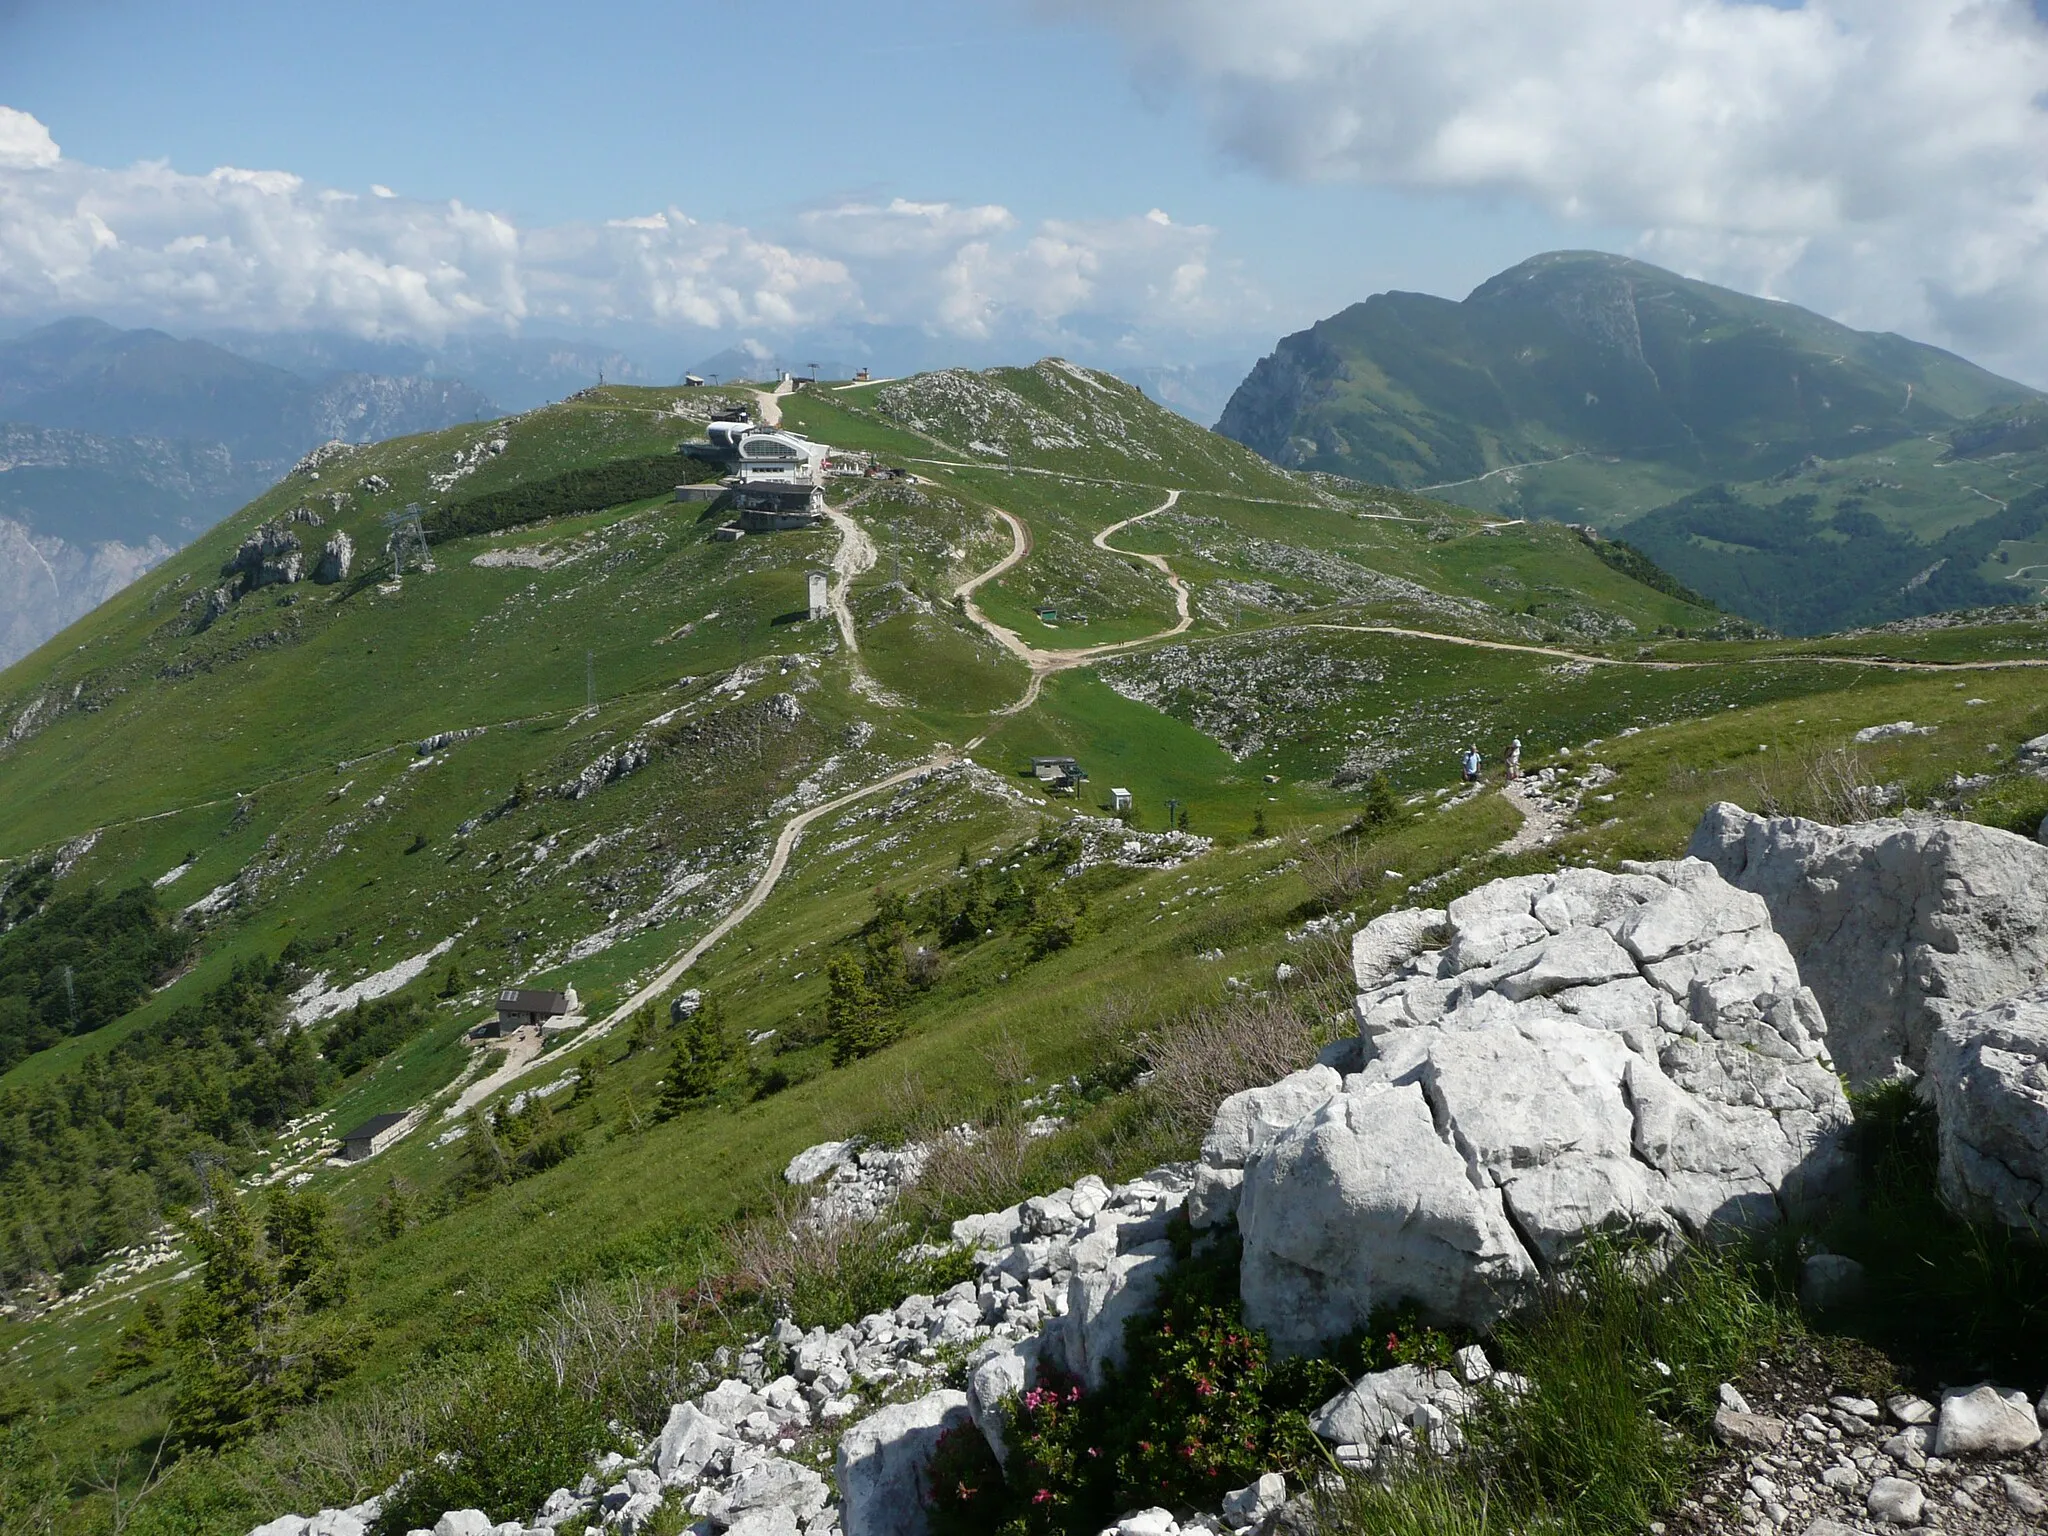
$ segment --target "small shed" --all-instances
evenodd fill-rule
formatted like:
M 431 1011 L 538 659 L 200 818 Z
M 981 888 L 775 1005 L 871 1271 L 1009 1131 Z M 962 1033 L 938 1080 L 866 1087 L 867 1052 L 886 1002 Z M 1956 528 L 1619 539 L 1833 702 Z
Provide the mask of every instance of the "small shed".
M 1133 796 L 1127 788 L 1113 787 L 1110 792 L 1112 811 L 1119 814 L 1130 812 L 1133 807 Z
M 384 1149 L 400 1134 L 407 1118 L 404 1114 L 390 1113 L 372 1117 L 344 1134 L 341 1139 L 341 1157 L 349 1161 L 363 1160 Z
M 507 988 L 499 992 L 494 1034 L 501 1035 L 521 1027 L 540 1024 L 568 1013 L 571 1006 L 569 996 L 564 992 Z
M 705 381 L 703 377 L 694 373 L 685 373 L 682 382 L 685 387 L 701 387 Z

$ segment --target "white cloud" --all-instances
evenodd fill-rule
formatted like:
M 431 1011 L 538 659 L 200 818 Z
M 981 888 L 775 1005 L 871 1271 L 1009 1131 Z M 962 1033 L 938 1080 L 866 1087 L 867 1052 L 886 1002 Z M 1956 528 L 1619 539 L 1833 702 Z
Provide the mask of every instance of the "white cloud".
M 46 169 L 57 164 L 61 157 L 59 149 L 45 125 L 28 113 L 0 105 L 0 169 Z
M 27 114 L 0 107 L 0 313 L 24 317 L 83 311 L 158 322 L 283 329 L 316 327 L 433 339 L 468 329 L 636 324 L 667 328 L 778 333 L 841 324 L 882 323 L 960 337 L 1057 343 L 1078 328 L 1092 337 L 1151 327 L 1187 332 L 1234 326 L 1257 307 L 1237 277 L 1212 262 L 1213 229 L 1176 224 L 1164 214 L 1029 227 L 1000 205 L 850 201 L 809 211 L 782 232 L 698 221 L 675 207 L 590 223 L 521 228 L 496 212 L 403 198 L 374 183 L 369 198 L 310 186 L 291 172 L 224 167 L 196 176 L 156 162 L 111 170 L 62 157 L 45 126 Z
M 1045 0 L 1052 8 L 1095 19 L 1121 33 L 1148 88 L 1191 92 L 1228 155 L 1281 177 L 1520 196 L 1565 219 L 1642 229 L 1640 254 L 1738 285 L 1764 287 L 1855 321 L 1935 335 L 2048 377 L 2048 32 L 2027 0 L 1810 0 L 1794 7 L 1738 0 L 1319 0 Z

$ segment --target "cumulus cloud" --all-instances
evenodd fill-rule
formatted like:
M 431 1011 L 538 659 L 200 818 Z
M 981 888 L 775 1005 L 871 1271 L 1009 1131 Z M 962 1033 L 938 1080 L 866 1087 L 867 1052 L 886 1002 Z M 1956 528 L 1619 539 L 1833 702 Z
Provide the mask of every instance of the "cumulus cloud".
M 1236 274 L 1213 261 L 1213 229 L 1179 224 L 1158 211 L 1125 219 L 1026 225 L 1000 205 L 850 201 L 811 210 L 777 231 L 697 220 L 676 207 L 587 223 L 522 228 L 493 211 L 405 198 L 378 183 L 364 196 L 310 185 L 287 171 L 221 168 L 196 176 L 153 161 L 115 170 L 65 158 L 46 127 L 29 114 L 0 106 L 0 313 L 26 317 L 81 311 L 263 329 L 324 328 L 430 339 L 481 328 L 639 324 L 683 330 L 787 332 L 830 325 L 880 323 L 966 338 L 1057 342 L 1079 326 L 1090 336 L 1153 327 L 1196 332 L 1234 326 L 1259 307 Z
M 1044 0 L 1117 30 L 1149 89 L 1192 93 L 1227 154 L 1280 177 L 1518 195 L 1567 220 L 1641 229 L 1640 254 L 1739 285 L 1764 288 L 1858 322 L 1929 333 L 2048 372 L 2048 33 L 2028 0 L 1811 0 L 1792 6 L 1733 0 L 1271 0 L 1254 7 L 1226 0 Z
M 0 105 L 0 169 L 44 169 L 56 164 L 60 158 L 60 152 L 46 126 L 32 115 Z

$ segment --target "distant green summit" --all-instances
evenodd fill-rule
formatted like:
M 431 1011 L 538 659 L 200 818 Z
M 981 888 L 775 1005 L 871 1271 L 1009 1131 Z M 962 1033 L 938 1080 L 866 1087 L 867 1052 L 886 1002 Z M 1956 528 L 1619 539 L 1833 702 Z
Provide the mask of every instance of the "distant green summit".
M 1488 510 L 1617 526 L 1681 579 L 1750 617 L 1803 630 L 2039 595 L 2031 558 L 2038 520 L 2021 501 L 2042 476 L 2013 474 L 2015 459 L 2048 452 L 2042 395 L 1947 352 L 1895 335 L 1857 331 L 1790 304 L 1745 295 L 1611 254 L 1565 251 L 1535 257 L 1483 283 L 1460 303 L 1411 292 L 1376 295 L 1281 341 L 1237 389 L 1217 429 L 1280 464 L 1431 492 Z M 1955 541 L 1957 529 L 2015 510 L 1997 526 Z

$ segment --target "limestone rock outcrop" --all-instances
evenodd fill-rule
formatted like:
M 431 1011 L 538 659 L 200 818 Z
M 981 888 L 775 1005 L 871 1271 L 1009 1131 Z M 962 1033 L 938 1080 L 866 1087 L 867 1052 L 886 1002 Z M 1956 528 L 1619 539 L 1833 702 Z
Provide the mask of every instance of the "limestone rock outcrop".
M 923 1536 L 926 1526 L 922 1478 L 941 1437 L 950 1430 L 973 1425 L 967 1398 L 957 1391 L 939 1390 L 911 1402 L 881 1409 L 849 1430 L 839 1443 L 834 1471 L 842 1499 L 841 1523 L 846 1536 Z
M 304 558 L 298 537 L 283 522 L 268 522 L 261 525 L 243 541 L 225 574 L 239 573 L 245 591 L 254 591 L 272 585 L 297 583 L 304 575 Z
M 2036 1231 L 2048 1230 L 2048 987 L 1945 1022 L 1932 1038 L 1923 1085 L 1936 1107 L 1939 1125 L 1940 1179 L 1943 1198 L 1962 1214 Z
M 339 530 L 326 540 L 321 556 L 313 575 L 314 581 L 323 584 L 334 584 L 347 579 L 355 553 L 352 539 L 345 530 Z
M 1725 802 L 1709 807 L 1691 841 L 1690 854 L 1712 863 L 1730 883 L 1764 898 L 1770 917 L 1831 1022 L 1830 1051 L 1856 1088 L 1923 1069 L 1932 1037 L 1945 1022 L 2048 983 L 2048 848 L 1999 829 L 1929 817 L 1889 818 L 1840 828 L 1797 818 L 1764 818 Z
M 1838 1193 L 1848 1174 L 1841 1143 L 1850 1112 L 1827 1051 L 1824 1018 L 1759 898 L 1731 887 L 1706 863 L 1688 860 L 1500 880 L 1453 902 L 1445 914 L 1390 913 L 1359 935 L 1363 1069 L 1342 1077 L 1324 1065 L 1228 1100 L 1215 1117 L 1190 1205 L 1191 1220 L 1213 1225 L 1234 1205 L 1244 1244 L 1241 1283 L 1247 1318 L 1287 1353 L 1310 1352 L 1366 1323 L 1375 1306 L 1412 1301 L 1444 1321 L 1485 1327 L 1530 1291 L 1542 1272 L 1590 1232 L 1609 1230 L 1656 1238 L 1773 1221 Z

